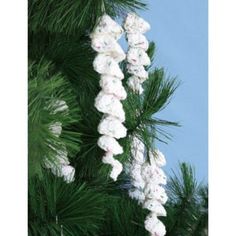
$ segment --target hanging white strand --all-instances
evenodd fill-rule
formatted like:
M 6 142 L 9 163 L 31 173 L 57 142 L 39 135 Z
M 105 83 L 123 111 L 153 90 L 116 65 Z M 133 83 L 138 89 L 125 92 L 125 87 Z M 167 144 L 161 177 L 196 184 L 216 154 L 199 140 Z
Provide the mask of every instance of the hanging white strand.
M 122 104 L 119 100 L 124 100 L 127 96 L 126 92 L 121 81 L 124 77 L 118 63 L 124 60 L 126 56 L 124 52 L 117 41 L 123 33 L 123 29 L 113 20 L 106 14 L 100 18 L 96 27 L 90 35 L 92 48 L 98 53 L 94 60 L 93 64 L 94 70 L 98 72 L 101 76 L 100 81 L 100 86 L 102 89 L 95 99 L 95 105 L 96 109 L 104 114 L 104 115 L 98 127 L 98 132 L 102 135 L 98 141 L 98 146 L 106 152 L 102 159 L 103 163 L 112 165 L 112 170 L 109 176 L 115 181 L 116 181 L 123 168 L 122 164 L 112 156 L 124 153 L 123 149 L 116 140 L 126 136 L 127 131 L 124 125 L 122 124 L 125 120 L 125 113 Z
M 66 147 L 62 142 L 61 145 L 60 149 L 56 150 L 54 149 L 52 145 L 51 146 L 52 149 L 55 153 L 54 158 L 45 158 L 44 164 L 46 168 L 50 169 L 53 174 L 59 177 L 63 177 L 64 181 L 68 183 L 74 181 L 75 170 L 74 167 L 70 166 L 70 163 L 68 159 L 68 153 Z M 65 101 L 60 100 L 56 100 L 49 104 L 49 105 L 47 109 L 49 109 L 53 115 L 59 112 L 65 112 L 69 109 Z M 62 130 L 62 123 L 57 121 L 50 124 L 49 129 L 52 134 L 56 137 L 60 137 Z
M 161 168 L 167 163 L 164 156 L 159 150 L 149 151 L 149 161 L 147 161 L 147 155 L 144 144 L 136 137 L 132 137 L 131 150 L 132 160 L 131 164 L 129 168 L 129 173 L 131 180 L 131 184 L 132 186 L 129 191 L 129 196 L 132 198 L 137 200 L 142 206 L 150 211 L 144 222 L 146 231 L 149 231 L 151 236 L 164 236 L 166 232 L 164 224 L 157 218 L 160 216 L 166 216 L 166 211 L 163 206 L 166 202 L 168 198 L 165 191 L 163 187 L 166 183 L 166 176 L 164 172 Z
M 148 77 L 148 72 L 146 71 L 144 66 L 147 66 L 151 64 L 150 58 L 148 56 L 146 52 L 148 48 L 149 44 L 146 38 L 143 34 L 150 29 L 150 25 L 144 20 L 138 16 L 134 13 L 129 13 L 126 18 L 124 23 L 124 27 L 126 32 L 126 38 L 129 46 L 127 54 L 127 63 L 128 61 L 127 70 L 131 75 L 128 79 L 127 85 L 135 92 L 139 94 L 143 94 L 143 89 L 142 84 Z

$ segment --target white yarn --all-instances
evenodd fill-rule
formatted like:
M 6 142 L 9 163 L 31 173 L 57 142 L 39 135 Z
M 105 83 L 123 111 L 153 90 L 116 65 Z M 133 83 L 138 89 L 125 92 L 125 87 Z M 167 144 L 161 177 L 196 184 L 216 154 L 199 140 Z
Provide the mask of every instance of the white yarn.
M 104 116 L 100 123 L 98 127 L 98 132 L 101 134 L 107 135 L 115 138 L 118 139 L 126 137 L 127 133 L 127 129 L 125 127 L 120 121 L 120 120 L 115 117 L 111 116 Z
M 121 172 L 122 172 L 123 168 L 122 164 L 118 161 L 114 159 L 112 152 L 107 152 L 104 156 L 102 160 L 104 164 L 110 164 L 112 166 L 112 170 L 110 174 L 110 176 L 115 182 L 117 179 L 117 178 Z
M 118 64 L 115 60 L 115 59 L 110 56 L 103 53 L 96 55 L 94 62 L 93 63 L 94 70 L 101 74 L 105 74 L 114 76 L 119 78 L 122 79 L 124 78 L 124 75 L 121 70 Z
M 140 33 L 127 33 L 126 36 L 127 41 L 130 47 L 135 48 L 140 48 L 144 50 L 144 51 L 148 51 L 147 50 L 149 46 L 149 43 L 145 36 Z
M 123 61 L 126 57 L 126 56 L 122 48 L 121 47 L 114 38 L 108 35 L 97 35 L 96 37 L 92 38 L 92 48 L 99 53 L 103 53 L 111 57 L 117 62 Z
M 153 165 L 157 165 L 158 167 L 162 167 L 166 165 L 166 161 L 164 156 L 163 153 L 156 149 L 157 150 L 155 150 L 151 152 L 149 152 L 149 155 L 150 161 Z
M 92 38 L 102 35 L 108 35 L 112 37 L 116 40 L 118 40 L 121 36 L 123 34 L 123 30 L 121 26 L 114 21 L 111 17 L 105 14 L 98 19 L 98 23 L 93 31 L 90 35 L 91 39 Z
M 126 99 L 127 95 L 127 94 L 124 88 L 120 79 L 116 77 L 108 75 L 101 75 L 100 84 L 101 87 L 103 91 L 107 94 L 112 94 L 118 98 L 119 100 L 123 100 Z
M 128 85 L 133 91 L 139 93 L 137 94 L 142 94 L 144 90 L 142 86 L 142 83 L 141 83 L 139 78 L 135 76 L 132 76 L 128 78 L 128 82 L 127 83 Z
M 57 99 L 58 100 L 54 100 L 49 104 L 47 109 L 50 110 L 51 114 L 55 114 L 59 112 L 67 111 L 68 110 L 68 106 L 65 101 Z
M 162 204 L 158 201 L 155 199 L 146 199 L 143 205 L 144 209 L 145 208 L 156 214 L 156 216 L 166 216 L 166 211 Z
M 50 144 L 50 148 L 55 152 L 55 154 L 53 158 L 49 160 L 49 158 L 45 157 L 44 163 L 45 167 L 51 170 L 53 174 L 59 177 L 63 177 L 64 181 L 68 183 L 74 181 L 75 170 L 74 167 L 70 166 L 70 163 L 68 159 L 68 153 L 66 149 L 66 146 L 62 143 L 60 147 L 60 149 L 56 149 L 52 146 Z M 52 113 L 54 114 L 60 112 L 62 112 L 68 110 L 68 107 L 65 101 L 60 100 L 56 100 L 50 104 L 48 109 L 52 110 L 53 112 Z M 60 122 L 55 122 L 51 124 L 50 123 L 49 129 L 52 134 L 56 137 L 60 137 L 62 130 L 62 123 Z
M 106 152 L 102 160 L 104 164 L 109 164 L 113 167 L 109 176 L 115 181 L 116 181 L 123 168 L 122 164 L 112 156 L 124 153 L 123 149 L 116 140 L 125 137 L 127 133 L 126 127 L 121 123 L 125 121 L 125 113 L 121 102 L 119 101 L 126 99 L 127 95 L 121 81 L 124 77 L 124 75 L 120 68 L 118 63 L 125 59 L 126 55 L 120 46 L 117 42 L 123 32 L 122 26 L 120 26 L 107 15 L 103 15 L 99 20 L 99 22 L 90 36 L 91 38 L 92 48 L 98 53 L 94 60 L 93 64 L 94 70 L 101 74 L 100 85 L 102 89 L 95 99 L 95 106 L 99 112 L 105 113 L 98 127 L 98 132 L 103 135 L 98 140 L 98 146 Z
M 108 94 L 106 93 L 102 90 L 97 96 L 95 100 L 95 106 L 97 109 L 99 111 L 106 114 L 116 117 L 122 122 L 126 121 L 125 120 L 125 112 L 124 112 L 122 104 L 117 97 L 111 94 Z
M 148 22 L 147 22 L 134 13 L 129 13 L 126 18 L 124 25 L 125 31 L 128 33 L 140 33 L 142 34 L 146 32 L 151 28 Z
M 166 216 L 166 211 L 163 206 L 166 202 L 168 198 L 164 188 L 161 186 L 166 184 L 166 176 L 164 172 L 161 167 L 165 165 L 166 161 L 164 155 L 158 150 L 150 151 L 149 156 L 150 160 L 148 162 L 146 159 L 145 147 L 141 140 L 136 137 L 132 137 L 131 148 L 131 154 L 133 159 L 129 168 L 129 174 L 131 179 L 131 183 L 133 187 L 129 190 L 129 196 L 134 199 L 135 199 L 145 208 L 151 211 L 144 222 L 146 230 L 150 232 L 150 235 L 157 236 L 164 236 L 166 232 L 165 227 L 161 221 L 156 217 L 162 216 Z
M 98 146 L 102 149 L 107 152 L 110 152 L 114 154 L 115 155 L 121 154 L 123 153 L 123 149 L 120 145 L 116 140 L 116 139 L 110 136 L 104 135 L 102 136 L 98 139 Z
M 150 213 L 146 218 L 145 223 L 144 221 L 145 227 L 145 229 L 150 232 L 151 236 L 164 236 L 166 234 L 166 230 L 164 224 L 159 220 L 158 219 L 155 213 Z
M 135 14 L 133 13 L 129 13 L 124 23 L 124 27 L 126 32 L 126 36 L 129 46 L 127 56 L 127 60 L 128 64 L 127 66 L 128 72 L 132 75 L 128 80 L 128 86 L 135 92 L 139 94 L 143 93 L 142 83 L 148 78 L 148 73 L 143 66 L 147 66 L 151 64 L 151 61 L 146 52 L 148 48 L 148 42 L 144 35 L 141 35 L 150 29 L 150 25 L 144 20 Z
M 149 57 L 145 51 L 141 48 L 136 48 L 130 47 L 127 53 L 127 61 L 131 64 L 135 65 L 139 66 L 137 65 L 142 65 L 147 66 L 151 64 L 150 58 Z
M 128 63 L 127 68 L 129 73 L 136 76 L 140 78 L 140 79 L 145 81 L 148 77 L 148 73 L 143 66 L 140 66 L 129 64 Z
M 62 123 L 60 122 L 55 122 L 51 124 L 50 123 L 49 129 L 54 136 L 59 137 L 61 135 L 62 129 Z

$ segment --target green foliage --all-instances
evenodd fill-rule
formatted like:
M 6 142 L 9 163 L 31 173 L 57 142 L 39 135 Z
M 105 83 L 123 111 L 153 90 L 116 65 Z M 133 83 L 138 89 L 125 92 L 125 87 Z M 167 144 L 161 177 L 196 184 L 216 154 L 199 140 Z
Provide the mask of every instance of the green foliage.
M 207 236 L 208 201 L 208 194 L 207 187 L 200 184 L 196 180 L 194 171 L 193 167 L 185 163 L 180 163 L 180 173 L 173 173 L 173 176 L 171 176 L 167 186 L 167 192 L 169 199 L 166 206 L 167 212 L 167 218 L 163 218 L 167 228 L 167 236 Z
M 136 9 L 141 9 L 145 8 L 145 4 L 140 0 L 112 0 L 114 1 L 106 0 L 69 0 L 71 1 L 63 0 L 59 1 L 55 0 L 44 1 L 34 0 L 29 0 L 29 29 L 35 32 L 43 30 L 53 33 L 61 33 L 69 35 L 70 34 L 78 35 L 87 33 L 91 31 L 96 23 L 97 19 L 103 14 L 105 10 L 108 15 L 116 17 L 120 16 L 124 14 L 128 11 L 132 11 Z
M 165 143 L 167 139 L 170 139 L 170 135 L 165 131 L 163 130 L 162 126 L 178 126 L 178 123 L 164 120 L 157 118 L 158 113 L 165 108 L 168 104 L 174 92 L 178 86 L 175 79 L 166 79 L 163 69 L 155 69 L 154 71 L 149 73 L 149 78 L 144 84 L 145 88 L 144 92 L 142 96 L 135 94 L 129 89 L 127 87 L 129 96 L 124 102 L 124 106 L 126 114 L 126 122 L 125 124 L 128 129 L 128 134 L 134 134 L 140 138 L 148 149 L 152 147 L 154 139 Z
M 113 235 L 118 236 L 129 236 L 133 235 L 138 236 L 145 236 L 149 235 L 147 231 L 145 230 L 144 225 L 144 221 L 148 211 L 141 208 L 141 206 L 137 204 L 137 201 L 131 199 L 126 195 L 122 195 L 118 198 L 115 198 L 112 203 L 109 207 L 107 214 L 107 222 L 104 226 L 103 230 L 102 231 L 99 235 L 105 236 L 109 236 Z
M 86 184 L 67 184 L 59 178 L 46 173 L 42 181 L 37 178 L 32 178 L 29 182 L 29 236 L 45 235 L 50 236 L 61 235 L 62 230 L 64 236 L 87 235 L 95 235 L 98 231 L 105 219 L 105 215 L 107 198 L 107 194 L 94 189 L 89 188 Z
M 52 161 L 58 149 L 59 151 L 64 144 L 69 152 L 70 156 L 74 156 L 79 150 L 80 136 L 74 125 L 75 123 L 79 121 L 79 111 L 71 85 L 65 80 L 61 74 L 55 73 L 52 64 L 42 59 L 38 64 L 31 62 L 29 65 L 29 79 L 28 92 L 29 96 L 28 107 L 28 118 L 29 150 L 29 175 L 30 177 L 36 174 L 41 175 L 45 157 Z M 50 129 L 51 124 L 52 126 L 56 122 L 62 124 L 63 129 L 60 138 L 53 135 Z M 52 106 L 58 101 L 65 101 L 68 107 L 69 108 L 55 113 L 55 107 Z M 57 105 L 57 109 L 64 108 Z
M 146 4 L 141 0 L 73 0 L 67 1 L 45 0 L 29 0 L 29 177 L 29 235 L 33 236 L 42 235 L 60 235 L 62 230 L 64 236 L 85 235 L 146 236 L 147 232 L 144 228 L 143 222 L 147 212 L 138 205 L 136 201 L 131 200 L 124 191 L 123 187 L 127 182 L 127 177 L 123 173 L 115 183 L 109 178 L 110 166 L 103 164 L 101 160 L 104 153 L 97 145 L 99 135 L 97 128 L 102 116 L 94 107 L 94 100 L 100 90 L 99 83 L 99 75 L 93 70 L 92 63 L 96 54 L 91 48 L 88 35 L 95 25 L 97 20 L 104 12 L 115 18 L 123 16 L 129 11 L 146 8 Z M 162 69 L 152 69 L 153 65 L 146 68 L 149 72 L 149 78 L 145 83 L 145 93 L 141 96 L 135 94 L 125 85 L 129 96 L 123 103 L 126 114 L 126 120 L 125 125 L 128 130 L 128 136 L 118 141 L 124 147 L 124 153 L 116 157 L 123 163 L 128 161 L 130 157 L 130 136 L 135 133 L 145 144 L 148 149 L 152 148 L 154 139 L 166 142 L 170 137 L 162 127 L 171 125 L 177 127 L 177 123 L 159 119 L 157 113 L 167 106 L 178 84 L 174 79 L 166 79 Z M 76 168 L 75 183 L 67 184 L 57 177 L 53 176 L 43 168 L 43 161 L 45 157 L 52 159 L 63 144 L 69 152 L 70 163 Z M 68 111 L 53 113 L 50 104 L 58 100 L 64 100 L 68 106 Z M 57 122 L 62 122 L 62 134 L 58 137 L 52 134 L 49 128 L 51 124 Z M 195 224 L 195 230 L 204 224 L 205 214 L 203 209 L 199 215 L 202 220 Z M 154 62 L 155 43 L 150 43 L 148 54 Z M 125 67 L 125 63 L 121 63 L 125 74 L 124 85 L 128 77 Z M 173 218 L 169 225 L 175 222 Z M 173 216 L 177 216 L 173 209 Z

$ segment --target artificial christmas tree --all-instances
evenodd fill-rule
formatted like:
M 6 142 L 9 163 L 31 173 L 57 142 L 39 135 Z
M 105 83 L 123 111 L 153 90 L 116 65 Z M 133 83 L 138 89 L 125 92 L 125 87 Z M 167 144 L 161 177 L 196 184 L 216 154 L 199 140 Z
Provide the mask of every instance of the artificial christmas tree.
M 129 79 L 134 73 L 133 56 L 138 54 L 130 49 L 128 54 L 127 61 L 122 61 L 124 56 L 120 47 L 116 42 L 119 34 L 106 34 L 98 36 L 97 30 L 102 16 L 107 15 L 113 19 L 123 18 L 129 13 L 139 9 L 144 9 L 146 5 L 138 0 L 117 0 L 111 1 L 95 0 L 84 1 L 80 0 L 64 1 L 29 0 L 29 7 L 29 235 L 114 235 L 118 236 L 149 235 L 144 226 L 145 219 L 149 212 L 128 196 L 132 181 L 127 171 L 121 172 L 121 163 L 126 169 L 132 162 L 132 144 L 134 136 L 145 146 L 146 161 L 152 161 L 149 154 L 155 151 L 154 140 L 165 141 L 168 136 L 161 127 L 167 125 L 177 125 L 177 123 L 158 119 L 158 112 L 164 108 L 168 103 L 177 86 L 176 81 L 172 79 L 166 79 L 163 69 L 153 68 L 150 64 L 153 60 L 155 48 L 155 43 L 150 43 L 148 48 L 147 40 L 142 36 L 127 38 L 130 47 L 135 47 L 135 41 L 144 41 L 138 52 L 145 50 L 146 61 L 141 65 L 148 80 L 142 80 L 143 91 L 139 94 L 130 84 Z M 124 109 L 124 113 L 118 111 L 116 106 L 108 109 L 110 98 L 114 99 L 114 94 L 120 97 L 116 101 L 120 108 Z M 114 45 L 108 49 L 113 59 L 108 63 L 105 55 L 107 43 Z M 110 65 L 120 65 L 111 68 L 101 67 L 104 61 Z M 116 122 L 115 130 L 107 127 L 109 122 Z M 100 99 L 106 97 L 109 102 L 104 106 Z M 102 161 L 112 165 L 116 172 L 112 172 L 111 165 L 103 165 Z M 111 75 L 116 82 L 110 84 Z M 127 35 L 131 28 L 126 24 Z M 112 158 L 112 154 L 116 155 L 117 162 Z M 96 51 L 103 56 L 96 56 Z M 101 134 L 107 139 L 100 139 Z M 153 236 L 156 231 L 150 230 Z M 116 81 L 121 76 L 122 81 Z M 100 93 L 101 87 L 104 94 Z M 108 141 L 109 145 L 105 147 Z

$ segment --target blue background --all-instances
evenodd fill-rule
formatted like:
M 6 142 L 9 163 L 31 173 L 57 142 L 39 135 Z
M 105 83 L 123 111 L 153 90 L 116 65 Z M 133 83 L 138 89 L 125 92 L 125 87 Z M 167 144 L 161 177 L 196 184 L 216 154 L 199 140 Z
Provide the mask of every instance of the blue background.
M 208 4 L 207 0 L 148 0 L 148 10 L 138 12 L 140 16 L 149 22 L 151 26 L 151 30 L 146 33 L 147 38 L 156 43 L 156 52 L 154 66 L 160 67 L 164 67 L 167 76 L 176 77 L 182 83 L 176 91 L 170 103 L 165 110 L 155 116 L 159 118 L 174 121 L 178 121 L 183 127 L 167 129 L 173 136 L 172 140 L 167 145 L 159 142 L 156 145 L 165 155 L 168 162 L 165 168 L 166 172 L 170 173 L 171 169 L 176 169 L 179 162 L 185 161 L 191 164 L 195 167 L 197 179 L 200 181 L 208 182 Z M 123 38 L 120 43 L 127 49 L 127 44 Z
M 158 142 L 157 145 L 167 158 L 168 164 L 165 171 L 169 172 L 172 169 L 177 167 L 179 161 L 183 161 L 194 164 L 197 178 L 206 182 L 208 178 L 208 83 L 208 0 L 151 0 L 147 1 L 149 10 L 139 12 L 140 16 L 149 22 L 152 28 L 146 35 L 148 39 L 155 42 L 157 47 L 155 59 L 155 65 L 164 68 L 168 76 L 176 77 L 181 83 L 180 87 L 177 89 L 171 102 L 163 112 L 157 114 L 157 117 L 169 120 L 181 122 L 182 127 L 168 129 L 173 136 L 172 140 L 166 145 Z

